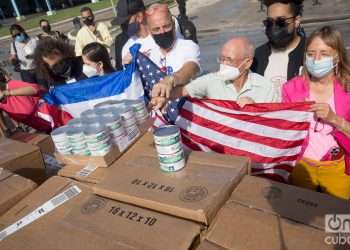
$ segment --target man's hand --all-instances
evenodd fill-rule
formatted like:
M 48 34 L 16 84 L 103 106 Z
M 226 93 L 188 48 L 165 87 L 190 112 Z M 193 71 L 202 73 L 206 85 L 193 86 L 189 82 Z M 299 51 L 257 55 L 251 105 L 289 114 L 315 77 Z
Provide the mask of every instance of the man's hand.
M 174 77 L 172 76 L 167 76 L 162 80 L 155 84 L 152 90 L 152 97 L 164 97 L 168 99 L 170 98 L 172 89 L 175 87 L 174 81 Z
M 123 57 L 122 60 L 122 64 L 125 65 L 130 64 L 132 60 L 132 55 L 129 53 Z
M 151 101 L 151 103 L 153 110 L 161 110 L 165 108 L 167 103 L 167 99 L 164 97 L 153 97 Z
M 246 105 L 249 104 L 253 104 L 255 103 L 253 99 L 249 97 L 241 97 L 237 100 L 237 104 L 242 108 Z

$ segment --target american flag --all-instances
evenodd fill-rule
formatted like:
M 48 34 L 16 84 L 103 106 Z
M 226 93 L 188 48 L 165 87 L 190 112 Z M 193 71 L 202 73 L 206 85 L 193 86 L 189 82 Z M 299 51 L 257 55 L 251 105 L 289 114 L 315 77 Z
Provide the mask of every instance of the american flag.
M 174 123 L 180 127 L 183 143 L 186 148 L 193 150 L 235 155 L 249 157 L 252 162 L 252 174 L 284 182 L 288 182 L 289 177 L 302 152 L 302 146 L 308 134 L 312 113 L 308 111 L 311 103 L 274 103 L 246 105 L 244 108 L 240 108 L 235 101 L 187 98 L 182 98 L 169 102 L 165 115 L 158 111 L 154 113 L 154 126 L 158 127 Z M 141 64 L 146 63 L 139 68 L 143 76 L 149 76 L 143 78 L 150 91 L 159 78 L 155 80 L 152 76 L 160 77 L 156 65 L 148 63 L 149 59 L 143 55 L 144 60 L 140 60 Z M 150 75 L 150 71 L 158 73 Z
M 137 64 L 140 74 L 144 90 L 145 98 L 145 99 L 147 103 L 151 100 L 151 93 L 153 86 L 161 80 L 166 76 L 166 73 L 161 70 L 158 66 L 145 55 L 143 53 L 139 52 L 137 56 Z

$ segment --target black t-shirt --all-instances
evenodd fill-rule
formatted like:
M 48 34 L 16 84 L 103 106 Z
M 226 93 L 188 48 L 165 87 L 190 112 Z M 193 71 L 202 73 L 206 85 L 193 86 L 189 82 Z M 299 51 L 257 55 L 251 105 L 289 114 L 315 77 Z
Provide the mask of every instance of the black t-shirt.
M 121 70 L 123 69 L 122 60 L 122 49 L 128 40 L 129 38 L 129 36 L 123 32 L 122 33 L 118 35 L 115 39 L 115 66 L 116 70 Z

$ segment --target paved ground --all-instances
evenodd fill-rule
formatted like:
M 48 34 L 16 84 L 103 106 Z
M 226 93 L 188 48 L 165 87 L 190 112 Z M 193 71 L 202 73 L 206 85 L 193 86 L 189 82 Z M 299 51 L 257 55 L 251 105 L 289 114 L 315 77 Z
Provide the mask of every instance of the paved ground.
M 198 30 L 199 41 L 202 53 L 202 68 L 204 72 L 216 70 L 217 66 L 216 59 L 220 46 L 228 39 L 234 36 L 246 36 L 252 40 L 256 46 L 261 44 L 266 41 L 263 26 L 261 22 L 265 17 L 266 13 L 260 11 L 260 4 L 258 0 L 187 0 L 188 13 L 190 17 L 196 25 Z M 319 0 L 323 5 L 313 6 L 312 4 L 313 0 L 305 0 L 304 16 L 306 33 L 309 33 L 317 27 L 327 24 L 331 24 L 341 29 L 344 35 L 347 45 L 350 50 L 350 7 L 349 0 Z M 9 41 L 0 43 L 0 59 L 6 58 L 9 46 Z M 110 21 L 114 15 L 111 9 L 108 11 L 97 15 L 98 20 Z M 73 26 L 69 23 L 61 25 L 56 28 L 64 32 L 71 30 Z M 177 15 L 177 8 L 172 8 L 172 14 Z

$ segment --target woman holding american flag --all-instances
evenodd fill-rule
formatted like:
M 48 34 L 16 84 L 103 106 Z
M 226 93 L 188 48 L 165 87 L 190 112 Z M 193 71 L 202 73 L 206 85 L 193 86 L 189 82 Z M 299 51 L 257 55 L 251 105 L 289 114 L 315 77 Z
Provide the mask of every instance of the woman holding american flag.
M 291 180 L 293 184 L 310 189 L 317 190 L 333 195 L 340 198 L 350 199 L 350 162 L 348 157 L 350 149 L 350 94 L 348 93 L 350 81 L 350 64 L 347 57 L 343 38 L 340 32 L 332 27 L 326 26 L 312 33 L 306 43 L 305 62 L 305 72 L 303 76 L 297 77 L 291 80 L 284 85 L 282 91 L 282 97 L 284 102 L 289 102 L 312 101 L 311 110 L 314 114 L 314 118 L 311 122 L 308 139 L 305 145 L 302 159 L 296 165 L 291 176 Z

